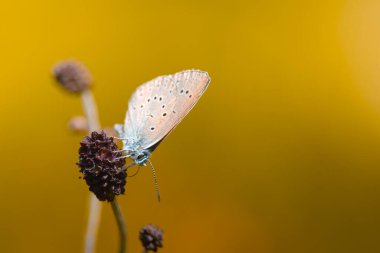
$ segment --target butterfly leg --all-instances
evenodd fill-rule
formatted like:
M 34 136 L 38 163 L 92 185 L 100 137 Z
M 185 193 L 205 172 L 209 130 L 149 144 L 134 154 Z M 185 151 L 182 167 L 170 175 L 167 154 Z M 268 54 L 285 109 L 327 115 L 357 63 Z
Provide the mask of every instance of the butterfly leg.
M 113 153 L 118 153 L 123 152 L 128 150 L 122 150 L 124 149 L 120 150 L 113 151 Z
M 126 166 L 126 170 L 127 169 L 134 166 L 135 165 L 137 164 L 134 162 Z
M 122 159 L 130 157 L 130 155 L 125 155 L 127 156 L 123 156 L 115 158 L 115 160 L 120 159 Z
M 136 172 L 131 175 L 128 175 L 128 177 L 132 177 L 136 176 L 139 172 L 140 168 L 140 166 L 137 166 L 137 168 Z
M 127 140 L 127 138 L 121 138 L 113 136 L 112 138 L 119 140 Z

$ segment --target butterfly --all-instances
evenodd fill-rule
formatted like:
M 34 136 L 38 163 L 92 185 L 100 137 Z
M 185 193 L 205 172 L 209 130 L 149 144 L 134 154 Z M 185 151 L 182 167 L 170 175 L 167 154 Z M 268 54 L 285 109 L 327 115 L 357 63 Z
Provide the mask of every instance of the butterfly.
M 160 200 L 160 196 L 155 171 L 153 165 L 149 159 L 152 153 L 157 147 L 171 132 L 191 110 L 208 87 L 211 80 L 207 72 L 196 70 L 186 70 L 170 75 L 160 76 L 139 86 L 129 101 L 124 125 L 120 124 L 115 125 L 115 129 L 123 143 L 123 147 L 121 151 L 126 153 L 123 158 L 130 157 L 134 162 L 126 167 L 128 168 L 135 165 L 145 166 L 148 161 L 152 169 L 158 200 Z

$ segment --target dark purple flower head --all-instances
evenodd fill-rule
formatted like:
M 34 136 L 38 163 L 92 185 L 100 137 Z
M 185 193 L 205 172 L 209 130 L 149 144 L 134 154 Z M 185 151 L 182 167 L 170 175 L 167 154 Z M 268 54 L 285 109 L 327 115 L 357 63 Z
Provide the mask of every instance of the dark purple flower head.
M 163 231 L 159 228 L 151 224 L 148 224 L 140 230 L 140 240 L 142 244 L 146 251 L 152 251 L 156 252 L 158 249 L 163 247 L 162 243 L 163 237 Z
M 100 133 L 96 132 L 92 132 L 90 136 L 86 136 L 80 144 L 81 146 L 79 150 L 79 162 L 76 164 L 80 167 L 80 171 L 83 175 L 83 178 L 89 187 L 89 190 L 95 194 L 99 200 L 104 201 L 106 200 L 110 202 L 113 201 L 115 196 L 118 195 L 123 194 L 125 191 L 126 178 L 127 174 L 125 166 L 125 158 L 120 158 L 123 154 L 120 152 L 115 152 L 118 148 L 112 137 L 107 137 L 103 131 Z
M 68 91 L 72 93 L 79 93 L 87 89 L 91 85 L 92 79 L 90 73 L 86 67 L 78 61 L 72 60 L 66 60 L 68 61 L 63 61 L 55 65 L 53 69 L 53 74 L 58 82 Z

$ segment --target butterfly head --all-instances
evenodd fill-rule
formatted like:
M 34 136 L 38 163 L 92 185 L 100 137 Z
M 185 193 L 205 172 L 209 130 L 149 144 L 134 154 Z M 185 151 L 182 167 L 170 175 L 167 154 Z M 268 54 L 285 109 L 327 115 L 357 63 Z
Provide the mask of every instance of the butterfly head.
M 131 157 L 137 165 L 144 166 L 146 165 L 146 161 L 150 158 L 150 154 L 152 154 L 147 150 L 139 150 L 137 151 L 132 153 L 131 156 Z

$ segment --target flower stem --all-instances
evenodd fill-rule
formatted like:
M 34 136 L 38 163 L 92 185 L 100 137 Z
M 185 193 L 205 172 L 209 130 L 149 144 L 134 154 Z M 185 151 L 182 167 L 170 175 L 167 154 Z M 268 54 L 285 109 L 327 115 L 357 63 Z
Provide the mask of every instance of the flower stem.
M 125 223 L 120 207 L 115 198 L 111 203 L 112 208 L 117 224 L 119 231 L 120 242 L 119 253 L 124 253 L 126 252 L 127 236 L 126 226 Z
M 85 247 L 84 252 L 87 253 L 92 253 L 94 252 L 97 235 L 100 220 L 102 205 L 101 207 L 101 203 L 94 194 L 91 193 L 89 197 L 89 198 L 88 221 L 86 230 L 85 243 Z
M 81 95 L 83 109 L 86 115 L 87 120 L 88 122 L 89 130 L 90 134 L 91 132 L 100 130 L 100 124 L 98 116 L 97 107 L 92 93 L 91 90 L 87 89 L 82 92 Z
M 97 235 L 100 219 L 102 206 L 94 194 L 90 194 L 88 213 L 89 212 L 85 238 L 84 253 L 93 253 L 94 251 Z M 100 124 L 98 116 L 97 108 L 92 92 L 88 89 L 81 92 L 81 97 L 83 109 L 87 119 L 89 128 L 89 133 L 100 130 Z

